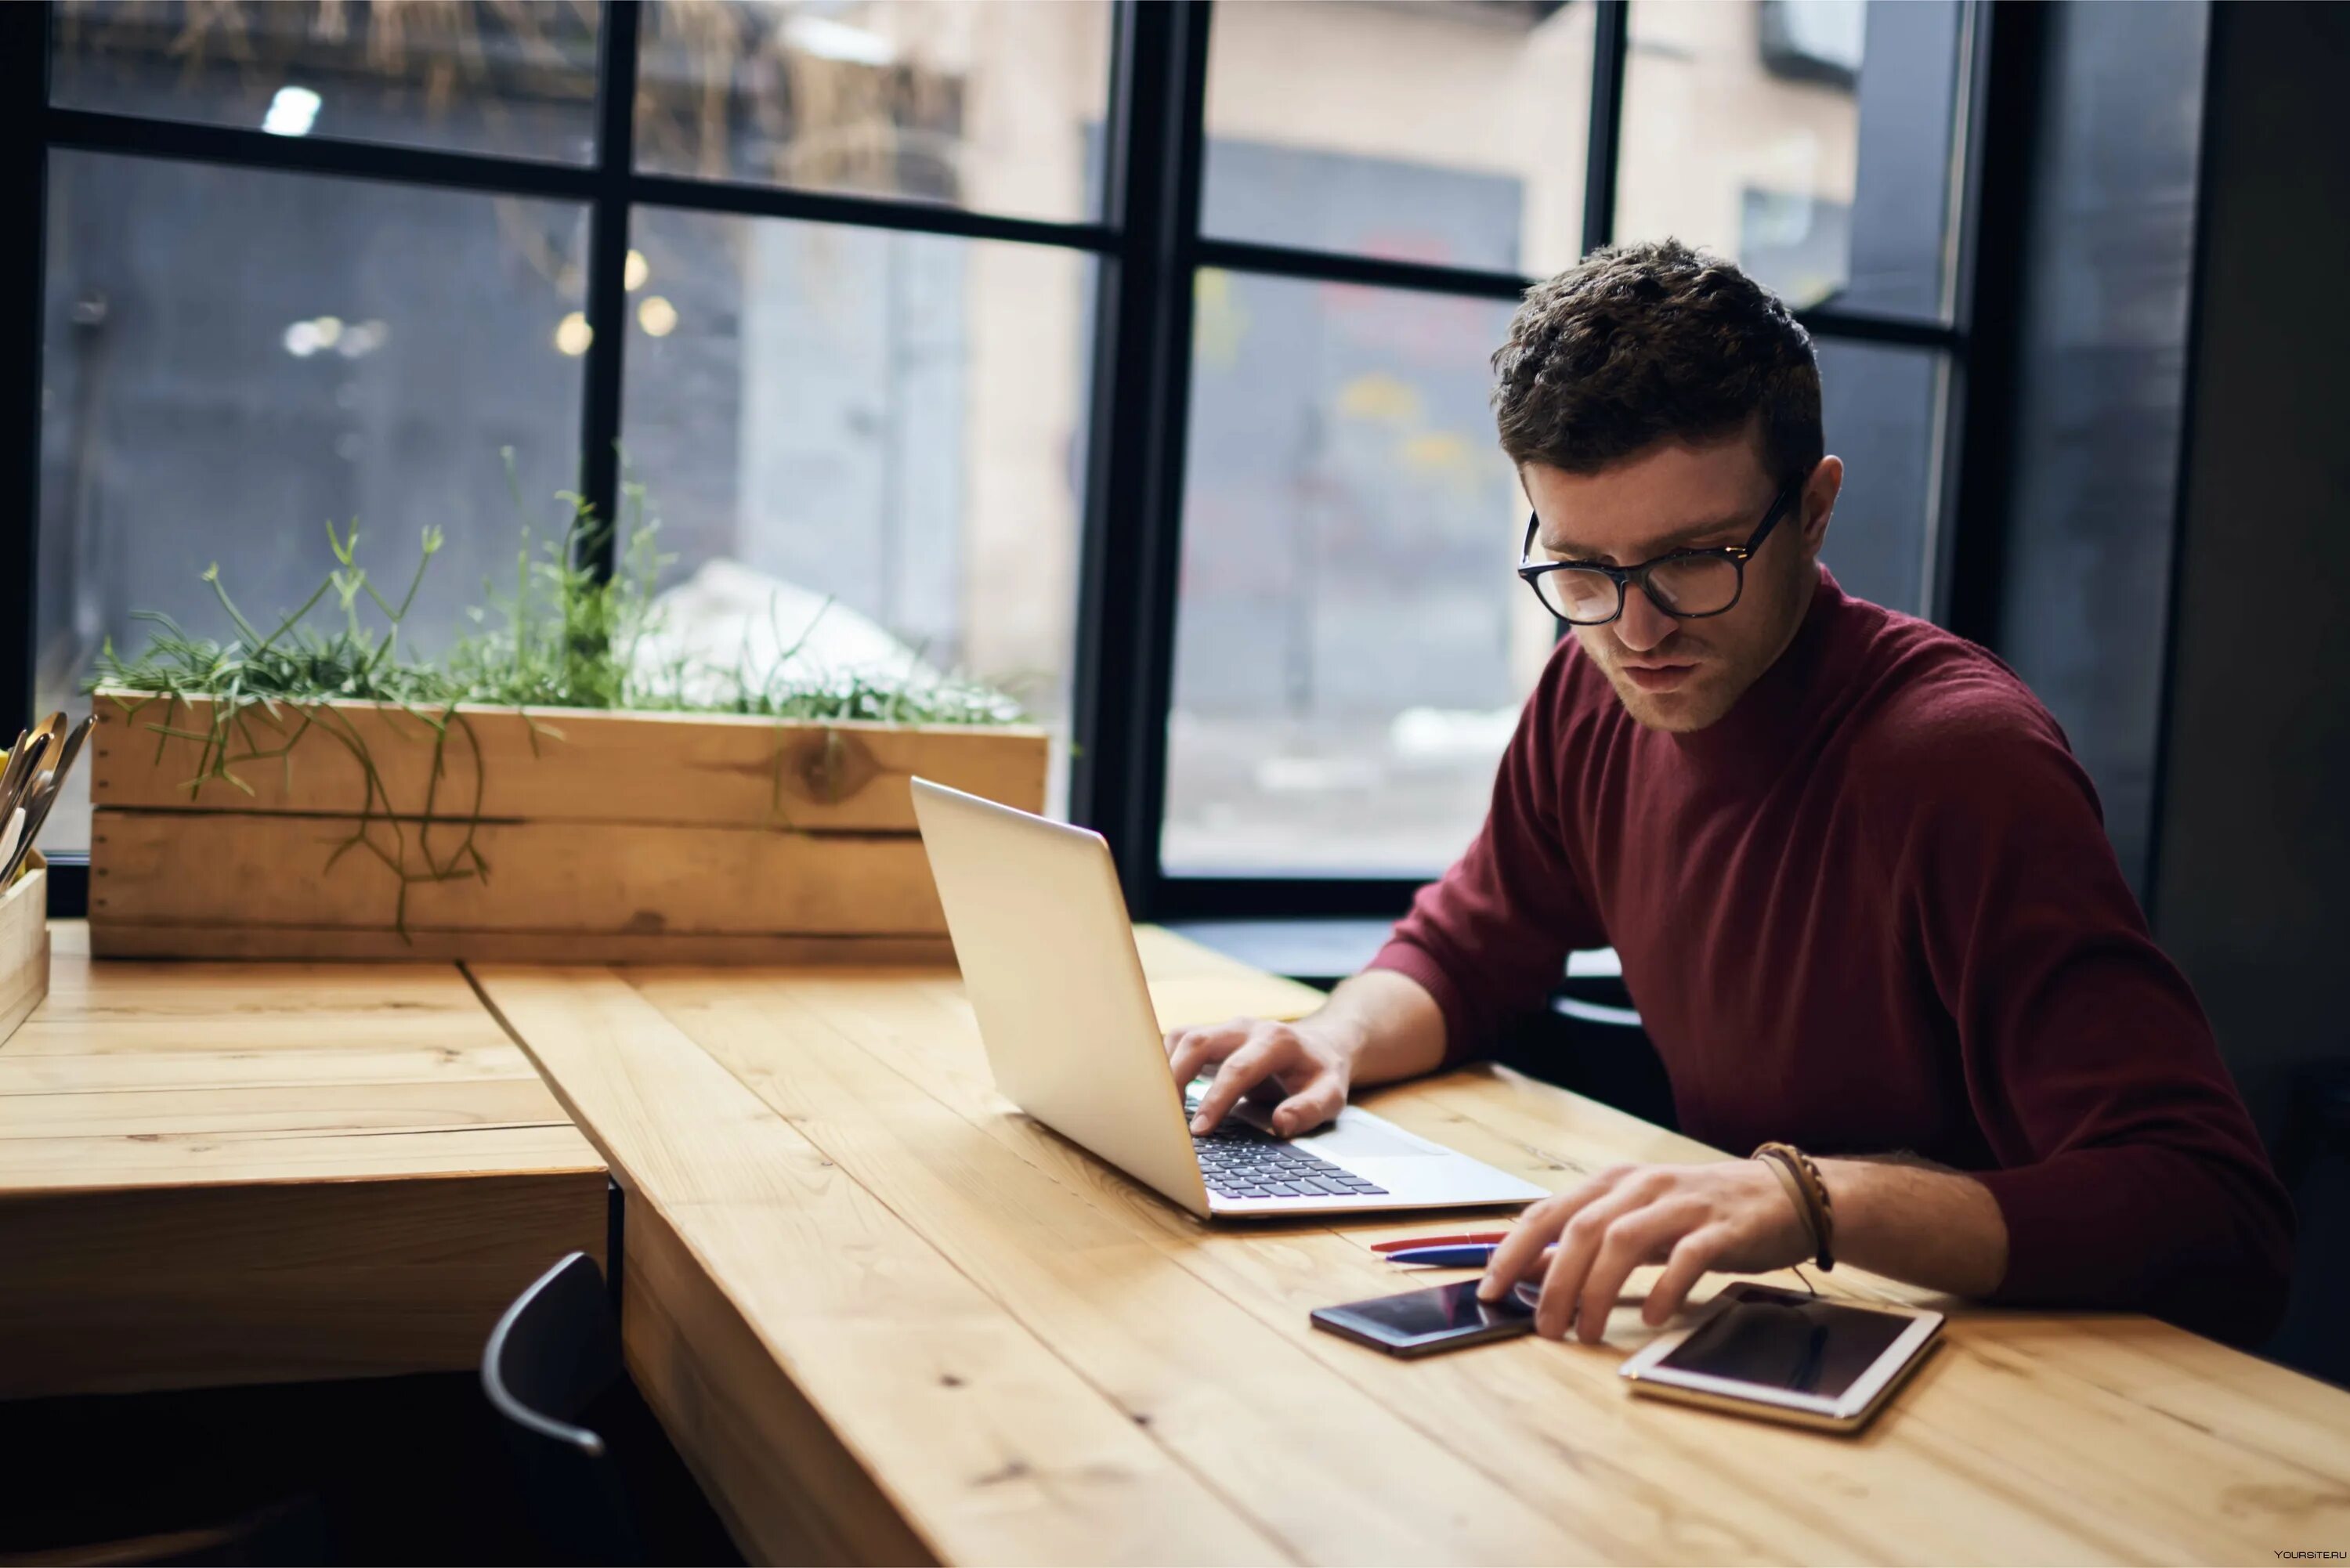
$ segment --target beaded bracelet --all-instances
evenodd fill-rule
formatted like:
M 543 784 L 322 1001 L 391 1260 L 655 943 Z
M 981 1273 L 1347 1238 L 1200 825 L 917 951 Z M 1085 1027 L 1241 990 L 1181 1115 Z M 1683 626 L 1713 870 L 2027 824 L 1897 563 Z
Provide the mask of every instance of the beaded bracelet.
M 1834 1220 L 1831 1198 L 1816 1164 L 1801 1150 L 1786 1143 L 1770 1142 L 1758 1147 L 1751 1158 L 1765 1160 L 1778 1171 L 1783 1183 L 1788 1184 L 1814 1245 L 1817 1265 L 1825 1272 L 1834 1269 L 1832 1247 Z

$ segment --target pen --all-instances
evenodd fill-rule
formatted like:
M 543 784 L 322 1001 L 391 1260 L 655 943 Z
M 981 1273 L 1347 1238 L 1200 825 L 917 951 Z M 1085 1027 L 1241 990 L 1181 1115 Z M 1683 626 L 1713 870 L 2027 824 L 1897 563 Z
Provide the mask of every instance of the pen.
M 1428 1235 L 1403 1238 L 1373 1243 L 1370 1250 L 1385 1254 L 1442 1246 L 1498 1243 L 1504 1240 L 1506 1232 L 1499 1231 Z
M 1498 1248 L 1492 1243 L 1450 1244 L 1395 1249 L 1385 1253 L 1390 1263 L 1439 1267 L 1482 1267 L 1489 1263 Z M 1545 1253 L 1555 1249 L 1545 1247 Z

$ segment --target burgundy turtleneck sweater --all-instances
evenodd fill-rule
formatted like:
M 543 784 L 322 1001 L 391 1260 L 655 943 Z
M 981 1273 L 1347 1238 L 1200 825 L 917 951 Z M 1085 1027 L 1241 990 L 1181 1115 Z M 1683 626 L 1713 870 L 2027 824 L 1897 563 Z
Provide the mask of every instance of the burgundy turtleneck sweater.
M 2142 1310 L 2238 1343 L 2262 1338 L 2282 1312 L 2290 1267 L 2292 1215 L 2187 981 L 2156 946 L 2104 834 L 2096 795 L 2055 722 L 2009 669 L 1982 649 L 1927 623 L 1848 597 L 1824 571 L 1805 619 L 1785 652 L 1714 726 L 1681 735 L 1641 728 L 1571 639 L 1553 657 L 1502 760 L 1487 823 L 1459 863 L 1422 892 L 1374 962 L 1424 985 L 1443 1010 L 1450 1062 L 1473 1054 L 1558 983 L 1568 950 L 1610 946 L 1669 1075 L 1683 1130 L 1735 1154 L 1776 1138 L 1824 1156 L 1909 1151 L 1974 1175 L 1998 1201 L 2010 1236 L 2007 1272 L 1993 1301 Z

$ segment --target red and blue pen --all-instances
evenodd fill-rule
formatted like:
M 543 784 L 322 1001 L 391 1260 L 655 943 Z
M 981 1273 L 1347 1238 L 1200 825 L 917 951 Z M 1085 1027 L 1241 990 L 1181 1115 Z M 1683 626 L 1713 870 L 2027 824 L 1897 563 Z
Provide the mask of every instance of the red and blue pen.
M 1491 1232 L 1409 1238 L 1373 1244 L 1372 1250 L 1384 1255 L 1390 1263 L 1433 1267 L 1482 1268 L 1490 1262 L 1505 1233 Z

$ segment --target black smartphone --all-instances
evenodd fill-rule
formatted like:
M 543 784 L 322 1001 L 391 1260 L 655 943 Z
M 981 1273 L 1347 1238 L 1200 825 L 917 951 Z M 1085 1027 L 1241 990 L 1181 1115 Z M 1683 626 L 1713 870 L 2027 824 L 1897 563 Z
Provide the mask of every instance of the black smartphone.
M 1318 1309 L 1309 1314 L 1314 1326 L 1402 1357 L 1417 1356 L 1525 1334 L 1533 1328 L 1534 1312 L 1513 1294 L 1490 1304 L 1477 1300 L 1475 1279 L 1430 1288 Z

